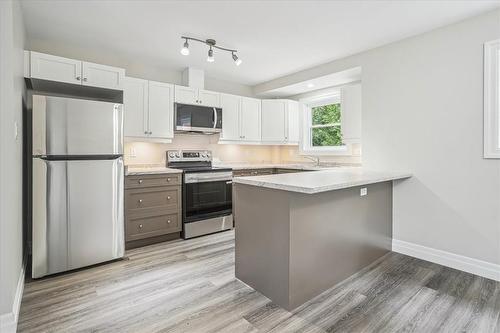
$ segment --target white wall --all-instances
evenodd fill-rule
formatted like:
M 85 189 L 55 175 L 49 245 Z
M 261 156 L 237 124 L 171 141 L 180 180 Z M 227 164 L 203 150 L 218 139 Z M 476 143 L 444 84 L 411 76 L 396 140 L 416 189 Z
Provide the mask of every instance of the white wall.
M 24 91 L 23 68 L 24 27 L 18 1 L 0 1 L 0 140 L 0 278 L 0 331 L 7 332 L 12 329 L 16 318 L 12 314 L 16 312 L 15 295 L 22 267 L 22 127 L 22 100 Z M 18 139 L 14 139 L 14 126 L 16 122 L 19 127 Z
M 176 84 L 182 84 L 182 71 L 173 70 L 169 67 L 167 61 L 163 67 L 145 64 L 141 62 L 130 62 L 115 52 L 108 50 L 104 47 L 99 49 L 90 49 L 82 48 L 69 42 L 57 42 L 32 38 L 28 37 L 26 49 L 81 60 L 125 68 L 127 77 L 128 76 Z M 209 77 L 205 77 L 205 89 L 232 94 L 253 97 L 254 95 L 251 87 L 237 83 L 220 80 Z
M 323 65 L 256 86 L 254 91 L 262 92 L 356 66 L 362 66 L 363 101 L 362 160 L 366 168 L 408 170 L 414 174 L 414 178 L 398 183 L 394 188 L 394 238 L 400 240 L 500 265 L 500 160 L 483 160 L 483 43 L 500 37 L 500 11 L 496 10 L 467 20 L 392 44 Z

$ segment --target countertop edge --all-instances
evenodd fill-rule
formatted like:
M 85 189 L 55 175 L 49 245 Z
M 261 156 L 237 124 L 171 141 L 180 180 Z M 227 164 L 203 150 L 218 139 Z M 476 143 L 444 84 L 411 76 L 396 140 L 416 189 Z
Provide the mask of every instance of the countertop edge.
M 272 183 L 260 181 L 256 179 L 250 179 L 243 177 L 234 178 L 233 183 L 248 185 L 285 191 L 309 194 L 313 194 L 331 191 L 372 184 L 403 179 L 411 178 L 413 175 L 409 173 L 402 173 L 396 175 L 370 179 L 334 184 L 314 188 L 302 187 L 298 186 Z

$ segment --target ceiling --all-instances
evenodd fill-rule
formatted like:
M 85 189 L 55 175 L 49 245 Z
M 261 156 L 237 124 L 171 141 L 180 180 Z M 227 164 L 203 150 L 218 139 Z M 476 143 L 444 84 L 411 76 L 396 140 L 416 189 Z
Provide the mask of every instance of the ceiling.
M 78 48 L 90 48 L 153 66 L 175 70 L 181 70 L 188 66 L 204 69 L 207 76 L 248 85 L 255 85 L 314 66 L 427 31 L 499 7 L 500 1 L 176 1 L 66 0 L 23 0 L 22 5 L 28 40 L 37 40 L 37 44 L 46 43 L 53 45 L 63 43 Z M 243 65 L 236 67 L 229 54 L 215 49 L 215 63 L 206 63 L 207 52 L 206 45 L 191 43 L 189 56 L 182 56 L 179 51 L 182 45 L 181 34 L 203 39 L 214 38 L 219 46 L 238 49 Z

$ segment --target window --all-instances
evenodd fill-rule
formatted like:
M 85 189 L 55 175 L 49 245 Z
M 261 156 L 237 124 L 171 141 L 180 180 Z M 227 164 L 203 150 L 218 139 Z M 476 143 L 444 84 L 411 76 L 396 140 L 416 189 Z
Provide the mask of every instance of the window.
M 350 145 L 344 144 L 343 140 L 342 117 L 342 107 L 340 90 L 335 91 L 331 92 L 326 95 L 313 97 L 306 100 L 300 100 L 303 105 L 302 133 L 300 146 L 302 154 L 308 155 L 351 155 Z
M 317 106 L 311 108 L 311 119 L 312 123 L 311 128 L 311 146 L 315 147 L 336 146 L 342 146 L 341 117 L 341 103 L 335 103 L 333 104 L 329 104 Z
M 500 158 L 500 39 L 485 43 L 484 52 L 484 158 Z

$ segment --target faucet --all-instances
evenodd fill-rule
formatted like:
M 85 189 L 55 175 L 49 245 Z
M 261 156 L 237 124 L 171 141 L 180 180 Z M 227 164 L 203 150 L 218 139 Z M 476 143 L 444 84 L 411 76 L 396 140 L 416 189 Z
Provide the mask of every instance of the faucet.
M 311 156 L 306 155 L 302 156 L 314 162 L 315 162 L 315 166 L 320 166 L 320 158 L 316 156 Z

